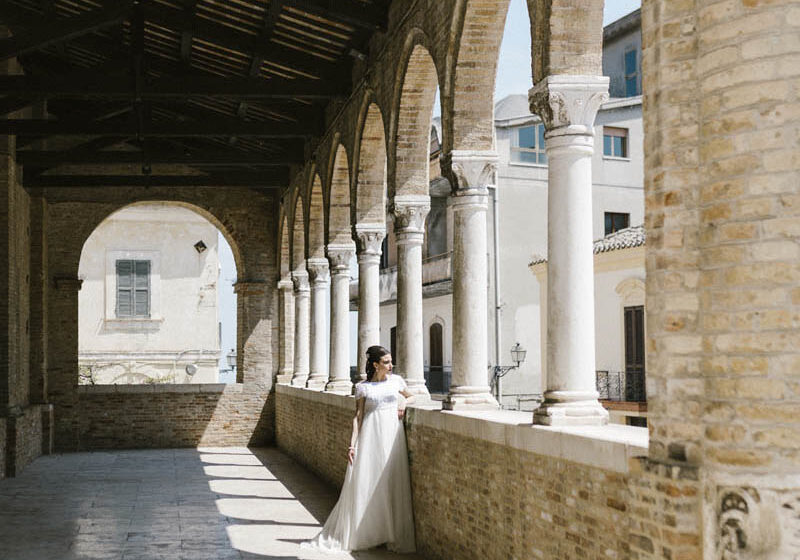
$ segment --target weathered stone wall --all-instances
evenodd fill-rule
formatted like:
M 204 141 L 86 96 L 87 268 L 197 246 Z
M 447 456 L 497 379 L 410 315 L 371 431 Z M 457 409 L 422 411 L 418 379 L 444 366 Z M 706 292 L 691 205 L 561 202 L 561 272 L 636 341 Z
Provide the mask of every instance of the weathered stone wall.
M 489 420 L 433 410 L 409 408 L 406 419 L 418 550 L 430 558 L 499 559 L 517 558 L 570 559 L 631 557 L 631 515 L 641 483 L 634 484 L 627 468 L 631 455 L 646 453 L 644 429 L 620 426 L 562 433 L 530 427 L 530 414 L 498 412 Z M 352 397 L 278 385 L 276 389 L 276 425 L 278 446 L 332 484 L 341 487 L 346 469 L 346 455 L 355 407 Z
M 245 391 L 243 385 L 203 384 L 126 386 L 84 386 L 79 389 L 78 402 L 81 413 L 76 436 L 76 450 L 189 447 L 201 445 L 224 446 L 263 445 L 274 440 L 274 408 L 269 395 Z
M 800 9 L 795 1 L 684 1 L 656 0 L 642 4 L 647 258 L 648 405 L 651 436 L 650 454 L 653 464 L 675 462 L 683 468 L 700 467 L 703 499 L 694 515 L 702 516 L 702 536 L 691 550 L 692 557 L 718 558 L 725 549 L 728 558 L 791 558 L 800 547 L 800 519 L 796 515 L 800 465 L 800 383 L 800 330 L 798 326 L 800 271 L 800 203 L 797 140 L 800 127 Z M 659 531 L 654 542 L 654 558 L 673 548 L 667 531 Z M 671 484 L 656 467 L 648 471 L 658 484 Z M 667 504 L 682 497 L 665 496 Z

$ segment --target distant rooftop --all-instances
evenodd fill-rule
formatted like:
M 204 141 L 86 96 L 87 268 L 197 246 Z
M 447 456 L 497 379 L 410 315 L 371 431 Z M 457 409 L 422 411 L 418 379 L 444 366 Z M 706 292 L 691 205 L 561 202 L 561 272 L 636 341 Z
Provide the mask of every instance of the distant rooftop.
M 605 43 L 613 40 L 624 34 L 641 27 L 641 9 L 638 9 L 605 26 L 603 32 L 603 39 Z
M 637 247 L 645 245 L 646 238 L 643 224 L 620 230 L 595 241 L 593 247 L 593 253 L 596 254 Z M 547 262 L 546 257 L 538 255 L 533 255 L 529 266 Z

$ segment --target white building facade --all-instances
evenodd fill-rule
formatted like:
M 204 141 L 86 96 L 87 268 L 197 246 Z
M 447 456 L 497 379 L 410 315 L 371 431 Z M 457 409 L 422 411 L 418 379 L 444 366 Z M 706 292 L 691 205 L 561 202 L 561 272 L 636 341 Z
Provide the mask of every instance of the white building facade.
M 219 380 L 220 334 L 218 304 L 219 263 L 218 256 L 218 230 L 202 216 L 183 207 L 157 204 L 141 204 L 128 207 L 107 218 L 92 234 L 84 245 L 79 270 L 82 287 L 79 294 L 79 360 L 82 384 L 215 383 Z

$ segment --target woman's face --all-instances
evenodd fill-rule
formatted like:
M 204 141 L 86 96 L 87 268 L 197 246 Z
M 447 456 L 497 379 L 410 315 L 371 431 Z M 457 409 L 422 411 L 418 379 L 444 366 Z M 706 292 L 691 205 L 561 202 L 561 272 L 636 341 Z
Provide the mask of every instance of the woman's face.
M 393 367 L 391 354 L 386 354 L 377 362 L 375 362 L 376 366 L 376 372 L 382 376 L 384 376 L 392 371 Z

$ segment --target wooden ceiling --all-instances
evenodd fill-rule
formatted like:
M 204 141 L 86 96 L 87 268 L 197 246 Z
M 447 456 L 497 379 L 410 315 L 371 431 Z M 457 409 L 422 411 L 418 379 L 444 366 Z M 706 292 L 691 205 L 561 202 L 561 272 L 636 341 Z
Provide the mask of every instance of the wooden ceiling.
M 362 57 L 372 32 L 385 30 L 389 0 L 0 0 L 0 22 L 8 27 L 13 36 L 0 41 L 0 60 L 18 59 L 25 75 L 0 76 L 0 134 L 18 135 L 18 161 L 24 165 L 25 187 L 88 186 L 224 185 L 275 188 L 288 185 L 290 164 L 302 164 L 306 140 L 323 133 L 323 110 L 332 97 L 349 95 L 353 58 Z

